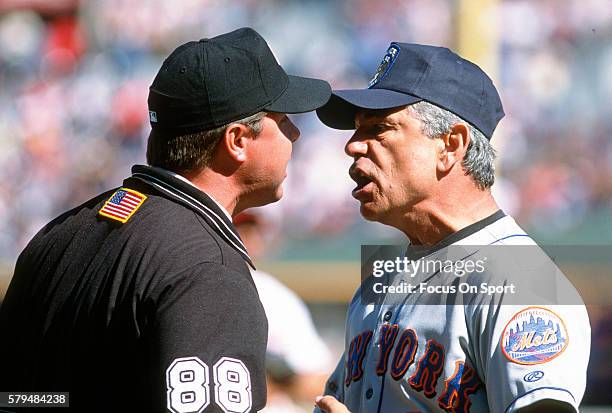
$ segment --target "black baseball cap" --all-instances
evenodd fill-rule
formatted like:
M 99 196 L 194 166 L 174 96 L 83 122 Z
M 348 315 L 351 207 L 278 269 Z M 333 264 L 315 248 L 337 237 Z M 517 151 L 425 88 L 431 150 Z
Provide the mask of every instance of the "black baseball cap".
M 330 98 L 332 88 L 323 80 L 287 75 L 278 63 L 266 42 L 256 31 L 250 28 L 242 28 L 216 37 L 185 43 L 172 52 L 163 64 L 150 87 L 148 101 L 150 122 L 153 129 L 163 131 L 171 136 L 211 129 L 244 118 L 261 111 L 284 113 L 301 113 L 315 110 L 325 104 Z
M 475 64 L 462 58 L 446 48 L 417 44 L 392 42 L 367 89 L 347 90 L 334 90 L 328 103 L 317 111 L 317 115 L 323 123 L 332 128 L 346 130 L 355 129 L 354 120 L 357 109 L 388 109 L 413 104 L 423 100 L 454 113 L 474 126 L 490 139 L 499 121 L 504 115 L 502 104 L 497 91 L 491 80 L 482 69 Z

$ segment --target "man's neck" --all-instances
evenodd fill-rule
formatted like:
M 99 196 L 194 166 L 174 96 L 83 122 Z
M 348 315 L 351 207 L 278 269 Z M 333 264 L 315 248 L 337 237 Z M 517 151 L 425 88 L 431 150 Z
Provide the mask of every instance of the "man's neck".
M 238 191 L 233 190 L 235 187 L 230 178 L 209 169 L 205 169 L 195 173 L 186 172 L 181 174 L 195 186 L 207 194 L 232 217 L 241 211 L 236 211 L 236 207 L 238 203 Z
M 402 217 L 401 229 L 408 237 L 413 245 L 433 246 L 452 234 L 495 213 L 499 208 L 489 191 L 483 192 L 476 197 L 466 198 L 462 201 L 438 203 L 430 205 L 418 205 Z

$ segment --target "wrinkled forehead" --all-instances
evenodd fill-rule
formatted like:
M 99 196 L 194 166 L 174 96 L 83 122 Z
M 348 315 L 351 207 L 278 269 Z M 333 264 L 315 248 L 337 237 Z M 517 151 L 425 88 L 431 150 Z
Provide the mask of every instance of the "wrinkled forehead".
M 367 123 L 396 120 L 397 119 L 409 111 L 407 110 L 408 106 L 401 106 L 392 108 L 384 109 L 373 109 L 361 108 L 356 111 L 355 116 L 355 126 L 357 127 L 362 124 Z

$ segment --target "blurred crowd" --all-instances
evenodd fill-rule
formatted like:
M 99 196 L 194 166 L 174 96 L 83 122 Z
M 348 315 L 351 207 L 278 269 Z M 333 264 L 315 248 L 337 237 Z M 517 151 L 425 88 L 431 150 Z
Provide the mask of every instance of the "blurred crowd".
M 120 185 L 133 163 L 145 163 L 144 152 L 149 129 L 146 101 L 149 86 L 164 56 L 184 41 L 211 36 L 243 26 L 252 26 L 265 37 L 288 72 L 328 79 L 334 88 L 365 87 L 391 40 L 418 42 L 456 48 L 458 0 L 402 0 L 375 2 L 366 0 L 322 1 L 255 0 L 231 2 L 216 0 L 65 0 L 53 2 L 30 0 L 7 0 L 0 2 L 0 215 L 0 261 L 12 262 L 28 240 L 51 218 L 104 190 Z M 608 0 L 488 1 L 492 8 L 481 12 L 481 21 L 467 23 L 491 26 L 497 33 L 495 82 L 500 90 L 507 115 L 493 141 L 500 151 L 496 195 L 504 208 L 516 216 L 522 225 L 552 239 L 590 225 L 594 229 L 583 242 L 612 242 L 609 218 L 612 206 L 612 75 L 612 9 Z M 324 128 L 312 114 L 295 116 L 303 137 L 295 146 L 284 200 L 268 209 L 285 243 L 301 238 L 341 237 L 363 224 L 349 190 L 354 186 L 346 174 L 350 162 L 341 149 L 349 135 Z

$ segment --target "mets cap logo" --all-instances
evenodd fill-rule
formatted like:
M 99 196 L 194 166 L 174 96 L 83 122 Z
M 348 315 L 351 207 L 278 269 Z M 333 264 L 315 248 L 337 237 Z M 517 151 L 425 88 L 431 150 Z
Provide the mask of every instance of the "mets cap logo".
M 567 329 L 562 319 L 552 311 L 543 307 L 532 306 L 524 309 L 515 314 L 505 327 L 502 334 L 501 343 L 502 352 L 508 360 L 517 364 L 528 365 L 544 363 L 549 361 L 560 355 L 568 345 L 569 339 Z
M 399 54 L 400 50 L 399 45 L 392 43 L 390 47 L 387 49 L 386 53 L 372 78 L 368 84 L 368 88 L 371 88 L 383 79 L 390 70 L 395 62 Z

